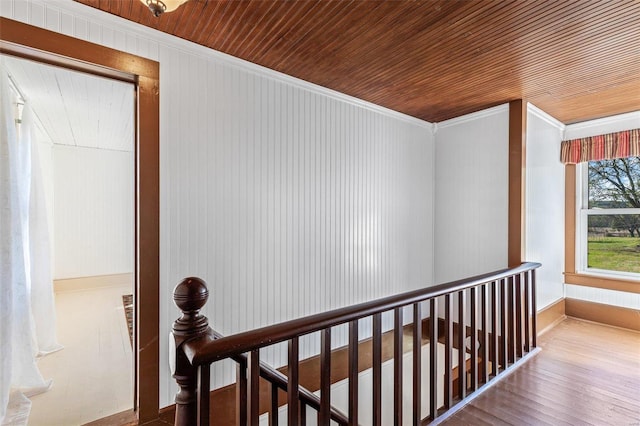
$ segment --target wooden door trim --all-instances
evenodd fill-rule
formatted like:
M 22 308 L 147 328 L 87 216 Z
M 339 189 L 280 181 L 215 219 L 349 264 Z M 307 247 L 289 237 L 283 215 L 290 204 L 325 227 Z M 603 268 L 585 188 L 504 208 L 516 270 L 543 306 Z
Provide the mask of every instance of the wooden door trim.
M 158 418 L 159 406 L 159 177 L 159 66 L 158 62 L 6 18 L 0 16 L 0 53 L 8 54 L 105 77 L 131 82 L 136 85 L 136 109 L 135 178 L 136 198 L 135 207 L 136 251 L 135 282 L 136 318 L 137 332 L 135 338 L 135 396 L 134 407 L 140 423 Z

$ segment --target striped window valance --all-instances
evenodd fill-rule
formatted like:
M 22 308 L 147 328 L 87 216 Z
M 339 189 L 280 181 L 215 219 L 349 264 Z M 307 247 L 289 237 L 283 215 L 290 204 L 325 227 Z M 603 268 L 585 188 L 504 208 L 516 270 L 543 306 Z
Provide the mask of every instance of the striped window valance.
M 565 164 L 577 163 L 607 159 L 622 158 L 632 156 L 640 156 L 640 129 L 634 129 L 601 135 L 588 137 L 577 139 L 562 141 L 561 146 L 561 161 Z

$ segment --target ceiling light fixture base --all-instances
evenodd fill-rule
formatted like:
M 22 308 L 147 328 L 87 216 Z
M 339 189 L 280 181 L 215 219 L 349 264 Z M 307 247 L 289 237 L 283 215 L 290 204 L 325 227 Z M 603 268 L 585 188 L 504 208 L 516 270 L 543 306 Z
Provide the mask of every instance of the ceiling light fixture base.
M 166 12 L 171 12 L 177 9 L 177 8 L 188 0 L 140 0 L 152 13 L 156 17 L 160 16 Z

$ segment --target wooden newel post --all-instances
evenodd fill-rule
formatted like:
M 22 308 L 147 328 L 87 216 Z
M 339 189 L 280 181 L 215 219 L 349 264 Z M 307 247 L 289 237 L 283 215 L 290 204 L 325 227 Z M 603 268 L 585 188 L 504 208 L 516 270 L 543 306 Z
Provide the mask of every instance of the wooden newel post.
M 204 336 L 209 332 L 208 319 L 199 313 L 200 309 L 204 306 L 208 298 L 209 293 L 205 282 L 201 279 L 193 277 L 183 279 L 175 288 L 173 295 L 175 304 L 182 312 L 182 316 L 175 321 L 172 328 L 173 339 L 169 339 L 173 346 L 170 351 L 171 369 L 180 389 L 175 398 L 176 410 L 175 425 L 182 426 L 197 425 L 197 368 L 192 365 L 186 357 L 182 346 L 186 341 Z

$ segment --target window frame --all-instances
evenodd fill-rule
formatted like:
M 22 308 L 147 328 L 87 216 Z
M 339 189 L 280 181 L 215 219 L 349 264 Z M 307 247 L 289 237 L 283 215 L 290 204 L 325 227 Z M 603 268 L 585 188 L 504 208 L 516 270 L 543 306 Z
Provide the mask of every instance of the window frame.
M 592 268 L 586 272 L 581 266 L 581 244 L 585 245 L 586 230 L 582 238 L 580 234 L 580 219 L 582 203 L 584 195 L 584 185 L 582 169 L 588 169 L 582 165 L 566 164 L 565 169 L 565 262 L 564 283 L 568 284 L 635 293 L 640 293 L 640 273 L 631 275 L 611 273 L 615 271 L 596 270 Z M 583 252 L 586 253 L 586 246 Z
M 578 273 L 624 278 L 635 279 L 640 280 L 640 273 L 593 268 L 588 266 L 588 220 L 589 216 L 619 215 L 640 215 L 640 208 L 614 208 L 610 209 L 594 208 L 589 208 L 589 195 L 588 176 L 589 162 L 577 164 L 577 174 L 579 178 L 576 183 L 577 210 L 576 225 L 576 264 Z

